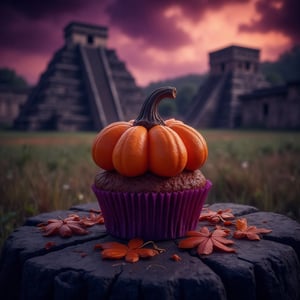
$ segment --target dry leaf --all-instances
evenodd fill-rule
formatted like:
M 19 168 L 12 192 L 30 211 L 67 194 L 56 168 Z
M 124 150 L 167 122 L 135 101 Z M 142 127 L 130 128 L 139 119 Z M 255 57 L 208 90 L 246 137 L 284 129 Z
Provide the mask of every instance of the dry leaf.
M 203 227 L 198 231 L 191 231 L 187 232 L 187 238 L 180 241 L 178 247 L 182 249 L 188 249 L 197 247 L 197 253 L 200 255 L 208 255 L 212 253 L 215 249 L 226 252 L 235 252 L 235 249 L 229 247 L 226 245 L 231 245 L 235 243 L 231 240 L 226 239 L 226 235 L 227 237 L 229 233 L 224 230 L 220 229 L 215 229 L 211 233 L 207 227 Z
M 62 237 L 69 237 L 75 234 L 79 235 L 83 235 L 88 233 L 81 223 L 80 222 L 80 218 L 78 215 L 72 214 L 67 217 L 68 218 L 62 219 L 50 219 L 46 222 L 48 223 L 43 223 L 38 225 L 44 233 L 44 236 L 52 236 L 58 234 Z
M 204 209 L 201 214 L 199 218 L 199 222 L 200 221 L 206 220 L 212 223 L 217 223 L 220 221 L 224 222 L 225 223 L 223 224 L 227 226 L 232 224 L 229 220 L 233 219 L 235 218 L 233 214 L 232 213 L 232 209 L 229 208 L 224 210 L 213 211 L 209 209 Z
M 98 224 L 104 224 L 104 218 L 101 212 L 97 213 L 93 211 L 91 211 L 89 215 L 89 217 L 83 217 L 81 218 L 80 223 L 84 225 L 85 226 L 89 227 Z
M 176 261 L 174 262 L 178 262 L 182 260 L 180 256 L 178 254 L 174 254 L 171 256 L 171 260 Z
M 236 219 L 236 230 L 233 235 L 234 238 L 239 239 L 246 238 L 250 240 L 260 240 L 260 238 L 259 234 L 269 233 L 273 230 L 262 228 L 258 228 L 255 226 L 249 226 L 248 228 L 247 220 L 246 218 Z
M 143 240 L 139 239 L 133 239 L 128 242 L 128 245 L 123 244 L 118 242 L 109 242 L 97 244 L 94 249 L 100 249 L 102 250 L 101 254 L 103 259 L 121 259 L 125 256 L 125 261 L 133 263 L 138 261 L 140 257 L 141 258 L 153 257 L 158 254 L 158 250 L 147 248 L 142 248 L 144 245 Z

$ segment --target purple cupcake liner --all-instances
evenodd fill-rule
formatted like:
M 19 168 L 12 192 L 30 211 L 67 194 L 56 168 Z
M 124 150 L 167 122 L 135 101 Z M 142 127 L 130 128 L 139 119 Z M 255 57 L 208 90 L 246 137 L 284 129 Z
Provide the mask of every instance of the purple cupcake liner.
M 179 238 L 185 235 L 187 231 L 196 229 L 202 208 L 212 184 L 208 179 L 205 186 L 199 189 L 192 189 L 183 191 L 162 193 L 156 192 L 141 193 L 127 192 L 112 192 L 99 189 L 94 185 L 92 187 L 98 201 L 104 217 L 107 232 L 116 237 L 124 239 L 141 238 L 145 240 L 162 240 Z

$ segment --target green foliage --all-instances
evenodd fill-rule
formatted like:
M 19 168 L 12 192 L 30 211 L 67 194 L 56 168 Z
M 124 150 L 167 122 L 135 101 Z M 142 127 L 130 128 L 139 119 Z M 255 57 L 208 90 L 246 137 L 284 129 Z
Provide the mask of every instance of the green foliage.
M 159 107 L 159 111 L 162 116 L 166 118 L 171 116 L 173 117 L 182 118 L 188 110 L 189 106 L 197 92 L 199 87 L 203 82 L 207 75 L 201 75 L 191 74 L 193 75 L 188 75 L 166 80 L 153 83 L 144 88 L 144 94 L 149 95 L 156 89 L 163 86 L 172 86 L 176 87 L 177 91 L 177 95 L 175 101 L 171 102 L 171 101 L 167 99 L 162 101 Z
M 263 73 L 269 81 L 275 85 L 282 84 L 286 82 L 291 81 L 300 80 L 300 45 L 295 45 L 291 50 L 284 53 L 279 57 L 278 61 L 272 63 L 270 62 L 265 62 L 261 64 L 261 69 Z
M 180 90 L 183 88 L 188 85 L 193 87 L 197 90 L 200 83 L 205 79 L 206 75 L 198 74 L 189 74 L 191 75 L 186 75 L 168 79 L 160 81 L 150 83 L 149 85 L 144 88 L 144 92 L 148 95 L 149 94 L 154 90 L 160 87 L 165 86 L 174 86 L 178 89 L 176 90 Z
M 25 79 L 22 77 L 16 74 L 17 73 L 13 70 L 8 68 L 0 68 L 0 86 L 2 86 L 14 88 L 24 88 L 28 87 L 28 85 Z
M 300 192 L 300 167 L 298 163 L 300 155 L 300 133 L 296 132 L 240 131 L 212 131 L 206 133 L 209 145 L 209 158 L 203 169 L 204 174 L 213 181 L 213 187 L 208 200 L 210 203 L 217 202 L 230 202 L 253 205 L 262 210 L 274 211 L 285 214 L 300 221 L 300 212 L 298 196 Z
M 162 104 L 162 106 L 166 105 L 166 107 L 161 108 L 161 114 L 166 117 L 170 112 L 174 113 L 181 118 L 185 113 L 190 102 L 196 94 L 197 91 L 206 78 L 208 74 L 191 74 L 161 81 L 151 83 L 143 89 L 145 94 L 148 95 L 154 90 L 162 86 L 172 85 L 176 87 L 178 92 L 175 103 L 171 105 Z M 292 49 L 282 54 L 276 62 L 265 62 L 261 63 L 261 71 L 269 82 L 274 85 L 280 85 L 290 81 L 300 80 L 300 45 L 295 45 Z
M 173 117 L 177 115 L 177 106 L 174 101 L 170 101 L 169 99 L 163 99 L 160 104 L 158 109 L 161 116 L 165 117 L 166 118 Z

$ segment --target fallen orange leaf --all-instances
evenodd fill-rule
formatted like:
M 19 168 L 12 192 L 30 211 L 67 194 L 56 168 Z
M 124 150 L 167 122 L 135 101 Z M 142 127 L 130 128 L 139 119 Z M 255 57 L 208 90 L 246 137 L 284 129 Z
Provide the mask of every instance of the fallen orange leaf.
M 188 249 L 197 247 L 197 253 L 200 255 L 208 255 L 212 253 L 215 249 L 226 252 L 235 252 L 235 249 L 229 247 L 226 245 L 231 245 L 235 243 L 231 240 L 226 239 L 229 233 L 224 230 L 218 228 L 210 232 L 207 227 L 203 227 L 198 231 L 191 231 L 187 232 L 187 238 L 180 241 L 178 247 L 182 249 Z
M 171 256 L 171 260 L 176 261 L 174 262 L 178 262 L 182 260 L 180 256 L 178 254 L 174 254 Z
M 104 218 L 101 212 L 100 213 L 96 213 L 93 211 L 91 211 L 88 218 L 85 216 L 81 218 L 80 223 L 84 225 L 85 226 L 89 227 L 98 224 L 104 224 Z
M 86 230 L 80 222 L 80 218 L 78 215 L 72 214 L 70 215 L 64 219 L 50 219 L 45 223 L 40 224 L 38 225 L 44 233 L 44 236 L 51 236 L 57 234 L 58 234 L 62 237 L 69 237 L 73 235 L 74 234 L 81 235 L 89 233 Z
M 236 228 L 237 230 L 233 233 L 233 237 L 237 239 L 248 238 L 246 239 L 253 240 L 260 240 L 260 238 L 259 234 L 261 234 L 270 233 L 272 230 L 264 228 L 258 228 L 255 226 L 249 226 L 248 228 L 247 220 L 246 218 L 236 219 Z
M 95 247 L 96 249 L 100 249 L 102 250 L 101 254 L 103 259 L 120 259 L 125 257 L 125 261 L 133 263 L 138 261 L 140 257 L 141 258 L 153 257 L 158 254 L 157 250 L 149 248 L 142 248 L 144 244 L 143 240 L 139 239 L 133 239 L 128 242 L 128 245 L 123 244 L 118 242 L 109 242 L 97 244 Z
M 228 208 L 229 209 L 215 211 L 208 209 L 204 209 L 201 214 L 199 218 L 199 222 L 200 221 L 206 220 L 212 223 L 217 223 L 220 221 L 224 222 L 227 225 L 231 225 L 231 224 L 228 220 L 234 219 L 235 218 L 233 214 L 232 213 L 232 209 Z

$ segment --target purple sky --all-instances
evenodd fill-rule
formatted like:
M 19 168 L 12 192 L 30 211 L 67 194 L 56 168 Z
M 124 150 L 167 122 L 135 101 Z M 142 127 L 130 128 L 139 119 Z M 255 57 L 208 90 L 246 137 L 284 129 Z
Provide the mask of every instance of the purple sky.
M 261 49 L 261 60 L 275 60 L 284 51 L 289 49 L 295 44 L 300 42 L 300 19 L 298 15 L 300 8 L 300 0 L 191 0 L 150 0 L 146 1 L 134 0 L 53 0 L 49 1 L 27 0 L 2 0 L 0 6 L 0 67 L 7 67 L 15 69 L 17 73 L 23 76 L 32 84 L 36 83 L 40 75 L 46 68 L 54 52 L 64 44 L 63 35 L 63 29 L 69 22 L 74 21 L 86 22 L 91 24 L 109 26 L 109 47 L 116 49 L 119 58 L 124 61 L 139 85 L 145 85 L 150 82 L 192 73 L 202 73 L 208 71 L 208 52 L 233 44 L 252 47 Z

